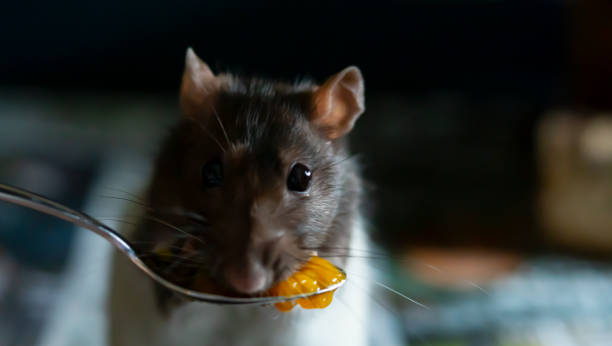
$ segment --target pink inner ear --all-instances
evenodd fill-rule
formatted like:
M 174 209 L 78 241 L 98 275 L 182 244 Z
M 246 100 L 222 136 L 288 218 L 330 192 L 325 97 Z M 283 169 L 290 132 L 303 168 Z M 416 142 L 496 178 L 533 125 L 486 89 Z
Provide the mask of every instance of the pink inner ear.
M 362 76 L 358 68 L 354 67 L 349 67 L 329 79 L 314 93 L 314 111 L 311 119 L 313 124 L 319 128 L 329 139 L 335 139 L 344 135 L 350 131 L 358 117 L 364 110 L 364 89 Z

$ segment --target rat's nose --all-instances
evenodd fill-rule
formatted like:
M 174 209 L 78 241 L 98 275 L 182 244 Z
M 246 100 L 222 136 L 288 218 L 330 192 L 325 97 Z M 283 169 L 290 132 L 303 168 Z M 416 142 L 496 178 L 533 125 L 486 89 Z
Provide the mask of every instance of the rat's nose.
M 260 263 L 255 262 L 241 265 L 236 265 L 229 267 L 226 271 L 226 279 L 230 286 L 238 292 L 246 294 L 252 294 L 258 292 L 263 291 L 267 282 L 267 273 L 264 267 Z

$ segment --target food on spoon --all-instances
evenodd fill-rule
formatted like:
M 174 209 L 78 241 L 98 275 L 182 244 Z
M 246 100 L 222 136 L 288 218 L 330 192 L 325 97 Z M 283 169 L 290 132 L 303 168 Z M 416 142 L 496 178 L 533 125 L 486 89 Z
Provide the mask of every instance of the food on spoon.
M 346 275 L 334 265 L 325 259 L 314 255 L 303 266 L 290 277 L 284 281 L 269 289 L 264 295 L 274 297 L 289 297 L 299 295 L 314 293 L 336 284 L 340 283 L 346 279 Z M 212 294 L 225 295 L 233 295 L 216 284 L 206 275 L 202 275 L 183 273 L 178 265 L 172 272 L 177 275 L 167 274 L 167 278 L 178 284 L 189 286 L 191 289 Z M 305 309 L 321 309 L 329 306 L 333 298 L 336 289 L 304 298 L 281 302 L 274 304 L 277 309 L 284 312 L 292 310 L 298 304 Z M 164 262 L 168 265 L 174 261 L 173 258 L 174 254 L 170 248 L 160 247 L 154 251 L 157 259 Z M 191 277 L 193 281 L 188 283 L 180 280 L 185 277 Z
M 289 278 L 268 290 L 267 295 L 274 296 L 291 296 L 312 293 L 341 282 L 346 278 L 345 274 L 328 261 L 320 257 L 314 256 Z M 334 290 L 327 292 L 312 296 L 291 301 L 275 303 L 275 306 L 278 310 L 283 312 L 292 310 L 294 306 L 298 304 L 305 309 L 319 309 L 327 307 L 331 302 L 333 298 Z

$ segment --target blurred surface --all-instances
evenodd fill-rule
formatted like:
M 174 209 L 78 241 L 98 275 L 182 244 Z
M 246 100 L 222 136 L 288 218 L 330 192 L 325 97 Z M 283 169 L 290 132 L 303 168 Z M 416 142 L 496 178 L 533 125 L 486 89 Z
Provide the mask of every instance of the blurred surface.
M 359 120 L 351 141 L 355 153 L 359 154 L 369 186 L 372 235 L 390 255 L 363 258 L 380 271 L 379 281 L 430 307 L 425 309 L 391 294 L 373 297 L 392 310 L 408 341 L 417 345 L 607 345 L 612 336 L 611 297 L 612 172 L 610 144 L 612 117 L 612 20 L 612 5 L 604 0 L 511 2 L 499 1 L 396 1 L 311 4 L 293 9 L 271 3 L 254 5 L 237 2 L 126 3 L 113 0 L 102 3 L 10 2 L 0 13 L 0 181 L 40 192 L 116 225 L 126 194 L 146 182 L 149 160 L 155 155 L 159 138 L 179 114 L 176 99 L 185 49 L 189 45 L 217 71 L 232 71 L 288 79 L 309 76 L 319 81 L 349 64 L 362 68 L 367 86 L 367 113 Z M 59 221 L 11 206 L 0 204 L 0 345 L 61 345 L 65 334 L 103 333 L 105 265 L 109 249 L 103 241 Z
M 543 119 L 538 132 L 538 159 L 542 182 L 539 203 L 539 213 L 542 226 L 548 237 L 569 248 L 588 250 L 609 256 L 612 246 L 612 118 L 609 114 L 560 113 L 555 112 Z

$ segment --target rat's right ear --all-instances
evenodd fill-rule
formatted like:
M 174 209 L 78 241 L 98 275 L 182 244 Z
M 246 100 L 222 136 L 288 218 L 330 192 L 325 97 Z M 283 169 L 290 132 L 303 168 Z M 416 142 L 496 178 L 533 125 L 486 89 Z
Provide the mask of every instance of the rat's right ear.
M 218 79 L 213 73 L 206 63 L 201 60 L 195 53 L 191 47 L 186 50 L 185 66 L 180 93 L 180 105 L 182 110 L 185 115 L 191 118 L 195 118 L 202 113 L 202 110 L 210 100 L 217 88 L 219 83 Z
M 312 98 L 313 110 L 310 119 L 311 123 L 316 127 L 329 139 L 336 139 L 345 135 L 352 129 L 355 122 L 365 109 L 364 98 L 364 82 L 360 71 L 356 66 L 351 66 L 332 76 L 321 86 L 315 90 Z

